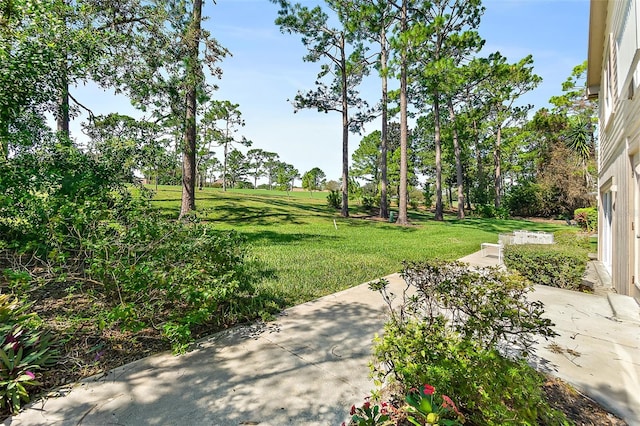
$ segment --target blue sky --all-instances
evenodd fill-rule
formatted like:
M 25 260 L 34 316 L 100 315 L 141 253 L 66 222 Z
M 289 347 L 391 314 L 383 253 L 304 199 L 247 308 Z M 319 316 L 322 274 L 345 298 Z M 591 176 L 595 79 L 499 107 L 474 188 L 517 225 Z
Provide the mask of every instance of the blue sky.
M 238 133 L 253 141 L 253 147 L 279 153 L 281 160 L 292 164 L 302 173 L 314 167 L 322 168 L 330 179 L 339 179 L 341 167 L 341 119 L 338 113 L 323 114 L 313 110 L 300 111 L 296 115 L 287 99 L 293 98 L 298 90 L 311 89 L 320 65 L 301 61 L 305 51 L 297 35 L 281 34 L 274 22 L 279 7 L 267 0 L 218 0 L 215 6 L 211 0 L 206 0 L 204 14 L 210 18 L 203 24 L 221 44 L 230 50 L 233 56 L 221 62 L 224 73 L 214 97 L 239 104 L 246 124 Z M 523 97 L 523 102 L 534 104 L 536 109 L 547 105 L 549 97 L 561 93 L 561 84 L 570 74 L 573 67 L 586 59 L 587 52 L 589 0 L 484 0 L 485 10 L 479 33 L 486 41 L 483 54 L 499 51 L 512 63 L 529 54 L 533 54 L 535 72 L 543 78 L 542 84 L 534 91 Z M 126 99 L 118 98 L 87 88 L 79 95 L 99 113 L 117 112 L 136 115 Z M 370 104 L 374 104 L 379 96 L 379 80 L 374 75 L 363 85 L 363 91 Z M 350 151 L 355 150 L 362 136 L 353 133 L 350 137 Z M 373 122 L 365 127 L 365 133 L 376 130 L 380 124 Z M 310 0 L 301 3 L 316 4 Z

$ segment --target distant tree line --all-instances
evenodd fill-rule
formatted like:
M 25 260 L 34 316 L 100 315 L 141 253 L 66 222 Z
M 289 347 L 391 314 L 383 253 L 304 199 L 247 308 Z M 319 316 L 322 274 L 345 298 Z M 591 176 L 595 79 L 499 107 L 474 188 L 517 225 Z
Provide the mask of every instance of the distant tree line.
M 463 219 L 474 203 L 498 215 L 511 208 L 520 214 L 516 199 L 535 194 L 532 212 L 555 215 L 592 202 L 589 194 L 593 180 L 595 105 L 584 99 L 584 65 L 579 65 L 563 87 L 564 95 L 552 98 L 553 110 L 543 109 L 530 118 L 531 106 L 517 102 L 522 95 L 537 87 L 542 79 L 533 72 L 533 59 L 531 55 L 512 63 L 498 51 L 482 58 L 479 53 L 484 44 L 478 29 L 484 9 L 480 0 L 348 0 L 327 0 L 314 7 L 285 0 L 271 0 L 281 8 L 276 23 L 284 33 L 300 35 L 307 52 L 302 60 L 321 64 L 313 90 L 298 92 L 293 101 L 294 109 L 308 108 L 340 114 L 343 133 L 342 160 L 342 216 L 348 216 L 349 186 L 355 183 L 351 175 L 363 180 L 378 200 L 380 217 L 388 217 L 389 195 L 398 199 L 398 224 L 408 224 L 407 209 L 410 193 L 415 191 L 419 176 L 424 177 L 424 192 L 434 197 L 434 219 L 443 220 L 443 189 L 447 190 L 450 205 L 457 199 L 457 216 Z M 359 94 L 358 86 L 374 70 L 381 80 L 381 96 L 376 106 L 371 107 Z M 382 124 L 380 129 L 364 137 L 349 166 L 349 133 L 361 131 L 363 124 L 379 116 Z M 581 183 L 573 178 L 575 166 L 581 168 L 584 179 Z M 409 115 L 415 116 L 415 127 L 409 130 Z M 399 84 L 398 90 L 389 90 L 389 80 Z M 570 159 L 564 165 L 555 163 L 554 158 Z

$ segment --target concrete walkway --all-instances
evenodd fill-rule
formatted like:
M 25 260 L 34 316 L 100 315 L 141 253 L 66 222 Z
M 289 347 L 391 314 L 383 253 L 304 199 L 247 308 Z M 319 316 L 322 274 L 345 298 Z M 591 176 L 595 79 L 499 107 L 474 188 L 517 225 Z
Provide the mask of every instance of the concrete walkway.
M 374 386 L 368 378 L 368 365 L 373 334 L 381 331 L 386 315 L 386 308 L 379 295 L 361 285 L 287 310 L 273 323 L 240 327 L 217 334 L 200 342 L 197 349 L 183 356 L 176 357 L 166 353 L 143 359 L 116 369 L 101 377 L 86 380 L 61 392 L 66 396 L 37 401 L 19 415 L 6 420 L 3 425 L 161 425 L 179 424 L 184 425 L 338 425 L 347 418 L 350 405 L 360 403 Z M 568 381 L 626 420 L 631 425 L 640 425 L 640 308 L 635 314 L 625 298 L 627 320 L 616 319 L 608 298 L 538 286 L 531 297 L 545 302 L 547 314 L 557 325 L 555 330 L 561 335 L 552 341 L 539 343 L 534 364 Z M 477 253 L 462 259 L 476 266 L 497 265 L 497 258 L 483 258 Z M 393 292 L 399 294 L 405 286 L 398 273 L 388 277 Z

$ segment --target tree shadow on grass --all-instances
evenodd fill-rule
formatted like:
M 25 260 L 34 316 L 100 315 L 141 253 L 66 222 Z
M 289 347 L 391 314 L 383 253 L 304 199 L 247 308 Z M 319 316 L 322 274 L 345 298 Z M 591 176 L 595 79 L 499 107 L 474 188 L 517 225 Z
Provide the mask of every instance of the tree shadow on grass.
M 266 241 L 277 244 L 284 243 L 292 243 L 310 240 L 323 241 L 334 241 L 342 239 L 343 237 L 327 235 L 303 233 L 284 233 L 267 230 L 259 230 L 261 231 L 246 232 L 242 232 L 242 235 L 246 237 L 248 242 L 253 243 L 262 241 Z
M 569 228 L 567 226 L 534 222 L 523 220 L 517 220 L 511 219 L 507 220 L 497 219 L 488 219 L 471 218 L 459 220 L 455 219 L 446 221 L 454 226 L 464 228 L 471 228 L 491 233 L 505 233 L 521 230 L 553 232 L 560 229 Z

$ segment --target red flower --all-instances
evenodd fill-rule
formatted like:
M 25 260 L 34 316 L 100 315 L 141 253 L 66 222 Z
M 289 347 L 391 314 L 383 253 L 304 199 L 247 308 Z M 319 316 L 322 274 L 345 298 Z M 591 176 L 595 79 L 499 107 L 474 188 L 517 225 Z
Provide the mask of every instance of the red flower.
M 424 387 L 423 393 L 426 395 L 433 395 L 434 391 L 435 393 L 435 388 L 432 386 L 428 384 L 425 384 Z
M 356 409 L 355 405 L 352 405 L 350 411 L 350 415 L 354 415 L 356 411 Z
M 371 402 L 367 401 L 363 404 L 363 407 L 365 410 L 370 408 L 370 403 Z

